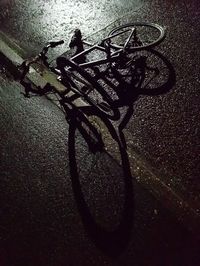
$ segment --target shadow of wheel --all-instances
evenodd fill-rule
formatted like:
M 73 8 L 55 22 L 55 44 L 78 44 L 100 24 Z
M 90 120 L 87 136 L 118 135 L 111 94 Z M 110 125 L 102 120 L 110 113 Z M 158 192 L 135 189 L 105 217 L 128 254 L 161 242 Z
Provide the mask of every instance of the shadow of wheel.
M 176 74 L 172 64 L 171 63 L 165 56 L 156 50 L 152 49 L 148 49 L 137 53 L 140 57 L 143 56 L 147 58 L 147 59 L 146 63 L 148 67 L 145 70 L 144 78 L 141 85 L 139 89 L 139 94 L 148 95 L 152 96 L 155 95 L 159 95 L 164 94 L 171 90 L 175 84 L 176 82 Z
M 134 203 L 132 178 L 127 153 L 118 143 L 114 131 L 111 133 L 106 124 L 108 123 L 104 120 L 91 114 L 87 117 L 93 127 L 95 127 L 100 134 L 105 146 L 92 152 L 88 147 L 88 143 L 78 129 L 77 124 L 70 125 L 69 132 L 69 160 L 71 179 L 75 199 L 82 222 L 84 228 L 87 234 L 97 247 L 110 256 L 115 256 L 120 254 L 128 244 L 130 238 L 133 221 Z

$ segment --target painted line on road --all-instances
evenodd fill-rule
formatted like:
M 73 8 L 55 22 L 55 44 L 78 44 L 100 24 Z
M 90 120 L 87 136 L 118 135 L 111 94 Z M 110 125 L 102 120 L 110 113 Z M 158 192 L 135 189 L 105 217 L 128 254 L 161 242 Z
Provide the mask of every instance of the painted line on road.
M 128 147 L 128 153 L 132 172 L 133 176 L 136 176 L 136 181 L 151 192 L 162 204 L 166 208 L 170 210 L 176 217 L 179 222 L 180 222 L 198 237 L 200 236 L 200 227 L 199 229 L 200 221 L 200 217 L 199 210 L 194 206 L 188 202 L 180 195 L 168 185 L 162 181 L 164 174 L 159 172 L 155 169 L 153 169 L 149 163 L 142 158 L 142 156 L 138 154 L 135 150 Z
M 162 206 L 169 210 L 175 216 L 177 220 L 196 236 L 199 237 L 200 235 L 200 214 L 198 208 L 193 204 L 188 202 L 180 195 L 168 185 L 162 181 L 165 175 L 163 173 L 159 173 L 157 169 L 153 168 L 150 163 L 143 158 L 129 143 L 131 143 L 131 136 L 128 132 L 124 132 L 125 137 L 127 146 L 127 152 L 132 175 L 135 181 L 151 193 L 157 200 L 161 202 Z M 112 138 L 108 130 L 98 117 L 94 117 L 91 122 L 98 128 L 102 135 L 102 138 L 106 146 L 106 150 L 119 164 L 121 160 L 120 154 L 117 154 L 116 143 Z
M 22 62 L 26 59 L 23 56 L 19 54 L 20 49 L 16 49 L 16 44 L 11 42 L 13 41 L 8 41 L 8 37 L 6 38 L 2 38 L 3 34 L 4 33 L 0 32 L 0 57 L 8 66 L 12 73 L 16 78 L 16 79 L 20 77 L 20 71 L 18 70 L 18 66 L 22 64 Z M 57 79 L 57 75 L 51 72 L 44 66 L 42 66 L 42 71 L 36 70 L 35 68 L 31 67 L 29 72 L 26 76 L 31 83 L 37 87 L 38 86 L 43 87 L 48 83 L 50 83 L 58 92 L 62 93 L 66 91 L 66 87 L 61 84 Z M 74 102 L 78 107 L 82 106 L 86 106 L 86 104 L 81 98 L 77 98 Z M 71 91 L 66 95 L 69 97 L 73 96 L 75 94 Z M 26 52 L 22 52 L 23 55 Z M 38 66 L 39 68 L 39 63 Z

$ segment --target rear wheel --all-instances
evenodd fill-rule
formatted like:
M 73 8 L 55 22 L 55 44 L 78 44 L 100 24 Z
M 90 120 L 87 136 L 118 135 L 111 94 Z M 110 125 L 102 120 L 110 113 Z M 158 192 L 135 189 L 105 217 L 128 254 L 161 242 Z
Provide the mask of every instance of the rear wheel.
M 84 101 L 95 108 L 98 111 L 102 113 L 107 117 L 111 119 L 117 119 L 119 116 L 119 111 L 115 108 L 112 105 L 113 100 L 112 99 L 100 84 L 97 83 L 89 73 L 82 69 L 80 72 L 80 67 L 75 66 L 75 67 L 70 66 L 70 70 L 67 73 L 69 80 L 71 90 L 79 95 L 82 99 Z
M 144 22 L 142 23 L 137 22 L 135 23 L 131 23 L 120 26 L 115 28 L 110 32 L 108 37 L 110 37 L 110 45 L 112 48 L 119 49 L 123 49 L 126 45 L 126 49 L 130 51 L 143 50 L 141 49 L 151 48 L 159 44 L 165 37 L 165 31 L 163 27 L 157 24 Z

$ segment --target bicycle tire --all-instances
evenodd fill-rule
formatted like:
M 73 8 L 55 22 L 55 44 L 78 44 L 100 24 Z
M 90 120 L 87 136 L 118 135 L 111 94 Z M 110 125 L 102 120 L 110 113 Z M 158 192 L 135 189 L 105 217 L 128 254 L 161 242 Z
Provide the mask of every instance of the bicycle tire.
M 115 39 L 115 42 L 117 41 L 117 37 L 118 35 L 115 37 L 115 35 L 116 35 L 118 31 L 124 33 L 122 30 L 124 29 L 128 31 L 124 31 L 127 32 L 129 31 L 127 30 L 130 26 L 130 28 L 136 27 L 135 28 L 139 27 L 143 27 L 151 29 L 154 29 L 158 34 L 158 35 L 155 40 L 147 44 L 143 44 L 140 46 L 129 46 L 127 49 L 132 52 L 135 51 L 151 48 L 156 46 L 161 43 L 164 39 L 166 35 L 165 29 L 161 26 L 155 23 L 143 22 L 136 22 L 134 23 L 130 23 L 122 25 L 111 30 L 108 36 L 108 37 L 112 37 L 111 38 L 110 46 L 115 49 L 123 49 L 124 45 L 124 42 L 123 45 L 115 43 L 114 44 L 114 40 L 112 44 L 112 39 L 116 38 Z M 121 35 L 122 37 L 122 34 L 119 34 L 119 36 Z
M 70 66 L 69 77 L 71 81 L 71 89 L 76 93 L 85 101 L 95 108 L 98 112 L 99 111 L 104 114 L 108 118 L 114 120 L 118 119 L 120 114 L 119 115 L 119 110 L 115 108 L 112 104 L 113 100 L 100 84 L 85 70 L 81 68 L 78 64 L 70 60 L 68 60 L 68 65 Z M 93 95 L 92 92 L 89 96 L 89 93 L 84 91 L 79 88 L 78 83 L 80 84 L 81 83 L 86 86 L 88 85 L 89 87 L 93 88 Z M 96 93 L 96 98 L 95 96 Z

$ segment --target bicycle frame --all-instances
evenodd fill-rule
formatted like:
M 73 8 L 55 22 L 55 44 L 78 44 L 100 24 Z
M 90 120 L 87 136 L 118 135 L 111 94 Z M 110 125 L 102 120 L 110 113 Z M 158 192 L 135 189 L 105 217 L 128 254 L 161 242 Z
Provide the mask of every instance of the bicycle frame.
M 128 70 L 132 74 L 134 75 L 135 68 L 131 66 L 136 62 L 135 56 L 132 57 L 135 51 L 139 51 L 156 45 L 164 39 L 165 35 L 164 29 L 157 24 L 149 23 L 130 23 L 118 27 L 112 30 L 109 36 L 103 39 L 100 43 L 94 44 L 82 39 L 82 35 L 80 30 L 76 30 L 70 44 L 70 48 L 77 47 L 77 53 L 70 58 L 66 58 L 64 54 L 48 62 L 48 58 L 46 55 L 49 48 L 53 48 L 62 43 L 64 41 L 52 42 L 43 48 L 42 52 L 35 57 L 24 61 L 23 63 L 24 71 L 21 80 L 21 82 L 28 72 L 29 68 L 32 63 L 40 62 L 49 69 L 56 74 L 57 78 L 66 89 L 66 92 L 70 90 L 82 97 L 90 104 L 93 105 L 102 111 L 106 113 L 105 108 L 105 103 L 103 108 L 100 106 L 103 102 L 99 103 L 99 99 L 102 100 L 108 104 L 110 110 L 115 109 L 112 105 L 113 100 L 111 96 L 103 87 L 101 84 L 102 80 L 102 76 L 99 76 L 98 68 L 94 68 L 104 64 L 108 64 L 106 70 L 101 73 L 109 75 L 102 81 L 115 90 L 115 86 L 109 78 L 110 70 L 115 72 L 116 76 L 121 76 L 120 71 Z M 137 32 L 137 26 L 155 28 L 159 33 L 159 37 L 154 41 L 148 44 L 140 40 L 140 33 L 138 39 Z M 106 55 L 95 60 L 91 60 L 87 58 L 87 63 L 85 60 L 86 56 L 95 50 L 102 52 Z M 123 44 L 117 44 L 112 39 L 116 37 L 128 32 L 131 32 L 124 36 Z M 117 77 L 117 81 L 123 83 L 126 87 L 126 82 L 122 76 L 121 78 Z M 94 100 L 91 98 L 97 96 L 95 95 L 89 96 L 89 93 L 95 91 L 99 96 Z M 57 65 L 54 67 L 52 63 L 55 59 Z M 84 50 L 83 45 L 90 47 Z M 91 67 L 91 71 L 84 70 Z M 77 80 L 80 84 L 75 84 Z M 115 61 L 116 65 L 112 64 Z M 98 79 L 101 79 L 100 83 Z
M 121 53 L 125 52 L 129 42 L 133 34 L 135 34 L 135 29 L 134 27 L 131 31 L 131 33 L 127 39 L 122 49 L 118 49 L 108 55 L 107 49 L 105 47 L 98 44 L 94 44 L 87 41 L 83 40 L 82 43 L 91 47 L 75 55 L 68 60 L 73 61 L 78 58 L 84 56 L 90 53 L 95 50 L 99 50 L 100 51 L 105 52 L 105 53 L 107 57 L 106 58 L 97 60 L 91 61 L 84 63 L 80 63 L 79 66 L 84 68 L 89 67 L 91 67 L 107 63 L 115 62 L 119 57 Z M 104 38 L 101 42 L 103 44 L 105 44 L 108 40 L 108 43 L 111 39 L 124 33 L 130 31 L 130 29 L 129 29 L 121 32 L 113 35 L 114 36 Z M 109 49 L 111 50 L 110 46 Z

